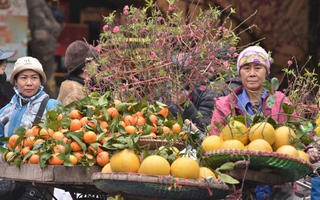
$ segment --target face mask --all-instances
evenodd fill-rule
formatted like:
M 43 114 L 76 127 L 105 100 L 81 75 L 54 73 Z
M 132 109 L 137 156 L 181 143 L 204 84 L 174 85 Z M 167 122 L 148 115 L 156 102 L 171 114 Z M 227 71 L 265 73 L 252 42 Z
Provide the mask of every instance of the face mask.
M 6 73 L 2 74 L 0 74 L 0 84 L 4 84 L 5 83 L 7 78 Z

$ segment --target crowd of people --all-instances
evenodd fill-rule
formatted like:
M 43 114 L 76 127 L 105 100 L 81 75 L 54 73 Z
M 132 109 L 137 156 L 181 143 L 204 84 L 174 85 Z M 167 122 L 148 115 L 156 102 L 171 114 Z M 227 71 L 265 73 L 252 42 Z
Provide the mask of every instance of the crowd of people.
M 220 130 L 216 123 L 223 125 L 228 123 L 228 117 L 241 115 L 247 117 L 260 113 L 266 116 L 270 116 L 279 123 L 283 122 L 286 118 L 283 111 L 282 104 L 291 101 L 281 91 L 276 92 L 275 104 L 271 109 L 265 104 L 270 95 L 268 91 L 263 88 L 263 83 L 270 73 L 270 69 L 273 61 L 269 54 L 260 46 L 250 46 L 242 51 L 237 58 L 237 67 L 238 79 L 230 80 L 230 91 L 218 94 L 210 88 L 203 89 L 200 84 L 190 91 L 188 87 L 185 87 L 172 96 L 171 103 L 177 108 L 170 111 L 177 116 L 178 112 L 184 120 L 194 123 L 193 128 L 195 130 L 199 129 L 204 132 L 209 125 L 213 127 L 209 134 L 212 135 L 219 135 Z M 69 45 L 66 52 L 65 59 L 65 65 L 68 71 L 66 79 L 61 85 L 57 100 L 50 98 L 47 93 L 43 90 L 43 85 L 47 80 L 41 64 L 37 59 L 29 56 L 18 58 L 14 65 L 9 81 L 13 86 L 15 94 L 11 99 L 11 101 L 0 110 L 0 137 L 8 137 L 12 135 L 14 129 L 20 126 L 31 127 L 36 120 L 44 119 L 46 111 L 51 109 L 55 109 L 58 104 L 66 105 L 73 101 L 81 100 L 85 95 L 84 85 L 85 75 L 84 68 L 88 62 L 96 62 L 92 58 L 97 57 L 98 53 L 86 43 L 82 41 L 75 41 Z M 0 50 L 0 83 L 6 82 L 6 75 L 4 71 L 7 63 L 7 59 L 13 55 L 13 51 L 4 51 Z M 0 196 L 1 199 L 22 199 L 28 188 L 21 186 L 17 186 L 20 192 L 10 193 Z M 272 191 L 271 186 L 264 186 L 268 188 L 261 189 L 262 186 L 256 190 L 256 200 L 264 200 Z M 318 149 L 309 146 L 306 150 L 312 163 L 319 160 Z M 291 116 L 295 118 L 295 111 Z M 265 191 L 262 195 L 258 191 Z M 17 198 L 12 196 L 17 194 Z

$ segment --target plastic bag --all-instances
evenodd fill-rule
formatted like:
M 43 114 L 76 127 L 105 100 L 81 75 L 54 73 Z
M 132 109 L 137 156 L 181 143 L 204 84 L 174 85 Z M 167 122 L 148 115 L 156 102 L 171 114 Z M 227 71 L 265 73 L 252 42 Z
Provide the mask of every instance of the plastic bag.
M 311 200 L 316 200 L 320 199 L 320 177 L 314 177 L 316 178 L 312 178 L 311 181 Z

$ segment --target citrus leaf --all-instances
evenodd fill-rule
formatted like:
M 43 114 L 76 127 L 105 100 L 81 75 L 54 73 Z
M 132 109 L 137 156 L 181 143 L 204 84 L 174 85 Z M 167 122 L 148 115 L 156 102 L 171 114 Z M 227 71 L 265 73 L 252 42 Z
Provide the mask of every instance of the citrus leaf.
M 218 168 L 216 169 L 219 171 L 229 171 L 233 170 L 233 169 L 235 165 L 233 162 L 229 162 L 225 163 Z
M 221 181 L 225 183 L 232 184 L 238 184 L 239 182 L 239 181 L 230 176 L 226 174 L 221 173 L 221 174 L 218 175 L 218 179 L 219 177 Z

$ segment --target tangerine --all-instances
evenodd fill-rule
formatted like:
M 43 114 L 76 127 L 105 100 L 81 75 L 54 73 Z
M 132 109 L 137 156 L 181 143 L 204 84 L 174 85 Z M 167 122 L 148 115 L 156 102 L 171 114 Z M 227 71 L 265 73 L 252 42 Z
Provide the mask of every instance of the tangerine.
M 84 133 L 83 138 L 84 142 L 88 144 L 95 142 L 97 138 L 97 134 L 94 132 L 92 131 L 88 131 Z
M 103 167 L 107 164 L 109 163 L 109 153 L 105 151 L 103 151 L 99 153 L 98 154 L 96 157 L 96 161 L 99 166 Z
M 83 117 L 80 112 L 80 110 L 75 109 L 71 111 L 70 110 L 69 117 L 69 118 L 74 119 L 78 119 L 79 120 Z
M 51 165 L 62 165 L 64 161 L 65 160 L 62 160 L 56 156 L 60 155 L 58 153 L 54 153 L 54 155 L 53 153 L 51 157 L 48 161 L 48 163 Z
M 181 131 L 181 126 L 177 123 L 176 123 L 172 125 L 172 132 L 175 133 L 180 133 Z
M 78 119 L 72 119 L 70 125 L 70 130 L 74 132 L 80 130 L 82 127 L 82 122 Z

